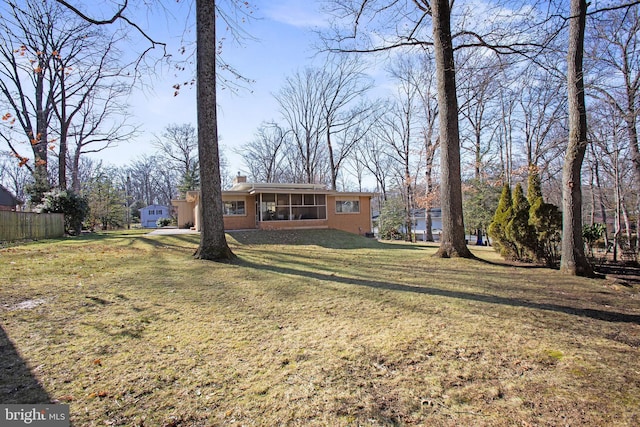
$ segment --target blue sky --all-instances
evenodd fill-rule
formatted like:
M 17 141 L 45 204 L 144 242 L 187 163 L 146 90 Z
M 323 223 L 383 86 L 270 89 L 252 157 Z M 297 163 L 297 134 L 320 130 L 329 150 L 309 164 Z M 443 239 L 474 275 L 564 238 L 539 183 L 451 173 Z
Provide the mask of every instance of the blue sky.
M 232 43 L 225 43 L 223 57 L 245 76 L 256 82 L 234 94 L 227 90 L 218 90 L 219 114 L 219 132 L 224 152 L 230 162 L 230 172 L 234 174 L 243 168 L 241 158 L 232 151 L 251 140 L 261 122 L 279 118 L 278 107 L 272 95 L 280 89 L 286 76 L 312 63 L 315 52 L 312 47 L 315 36 L 312 30 L 326 24 L 318 10 L 318 2 L 294 0 L 258 0 L 253 2 L 256 18 L 243 26 L 255 40 L 246 40 L 242 46 Z M 171 70 L 159 70 L 157 76 L 149 77 L 146 83 L 153 87 L 136 92 L 130 101 L 133 122 L 139 123 L 141 133 L 134 141 L 105 151 L 93 157 L 114 165 L 122 166 L 144 154 L 153 155 L 152 135 L 159 135 L 168 123 L 190 123 L 196 126 L 196 99 L 194 86 L 182 89 L 176 97 L 172 85 L 191 76 L 175 77 Z M 160 33 L 156 38 L 170 40 L 169 52 L 173 53 L 179 48 L 183 27 L 178 23 L 169 21 L 160 23 L 156 22 L 149 27 Z M 187 5 L 183 4 L 182 10 L 176 12 L 175 21 L 184 20 Z

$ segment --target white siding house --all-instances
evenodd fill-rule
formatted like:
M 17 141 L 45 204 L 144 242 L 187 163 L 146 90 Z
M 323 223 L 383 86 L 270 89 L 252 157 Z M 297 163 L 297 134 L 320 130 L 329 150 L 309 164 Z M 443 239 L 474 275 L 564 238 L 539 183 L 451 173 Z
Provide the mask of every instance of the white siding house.
M 170 208 L 166 206 L 160 205 L 150 205 L 143 208 L 139 209 L 141 222 L 142 227 L 149 228 L 156 228 L 156 221 L 160 218 L 169 218 L 171 215 Z

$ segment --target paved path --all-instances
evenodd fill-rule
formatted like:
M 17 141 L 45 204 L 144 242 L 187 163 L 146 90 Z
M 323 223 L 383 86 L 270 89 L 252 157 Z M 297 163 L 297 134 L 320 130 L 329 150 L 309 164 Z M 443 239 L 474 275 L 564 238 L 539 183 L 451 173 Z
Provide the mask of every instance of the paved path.
M 165 235 L 186 234 L 199 234 L 199 232 L 194 230 L 189 229 L 169 228 L 159 228 L 161 229 L 156 229 L 147 234 L 156 235 Z

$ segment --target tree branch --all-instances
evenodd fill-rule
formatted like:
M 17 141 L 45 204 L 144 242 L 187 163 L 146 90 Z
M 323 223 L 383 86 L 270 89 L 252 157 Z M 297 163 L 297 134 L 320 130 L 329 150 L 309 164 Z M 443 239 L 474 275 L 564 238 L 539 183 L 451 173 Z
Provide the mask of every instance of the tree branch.
M 159 45 L 166 48 L 166 43 L 156 41 L 150 36 L 138 25 L 125 16 L 124 12 L 128 5 L 128 0 L 124 0 L 123 4 L 120 8 L 111 18 L 103 20 L 94 19 L 85 14 L 65 0 L 54 0 L 58 3 L 66 7 L 84 20 L 95 25 L 108 25 L 113 23 L 120 19 L 122 20 L 135 29 L 147 40 L 154 46 Z
M 633 6 L 640 5 L 640 0 L 634 0 L 624 4 L 597 9 L 587 13 L 586 15 L 589 16 L 599 13 L 617 10 L 625 8 L 629 8 Z

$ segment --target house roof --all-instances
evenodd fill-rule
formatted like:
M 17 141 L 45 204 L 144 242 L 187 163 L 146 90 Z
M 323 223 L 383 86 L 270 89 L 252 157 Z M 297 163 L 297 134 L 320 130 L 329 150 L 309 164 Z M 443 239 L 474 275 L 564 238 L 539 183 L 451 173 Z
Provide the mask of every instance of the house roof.
M 25 203 L 20 200 L 9 191 L 4 186 L 0 185 L 0 206 L 10 206 L 14 207 L 17 205 L 21 205 Z
M 160 208 L 169 209 L 169 207 L 164 205 L 159 205 L 154 204 L 138 209 L 140 211 L 148 209 L 156 209 Z
M 288 183 L 257 183 L 241 182 L 233 185 L 231 189 L 227 191 L 223 191 L 223 194 L 249 194 L 251 195 L 265 193 L 277 193 L 312 194 L 332 194 L 349 195 L 353 196 L 357 195 L 372 196 L 374 193 L 364 192 L 341 192 L 327 189 L 326 185 L 320 184 Z
M 260 183 L 240 182 L 234 184 L 232 188 L 228 191 L 234 191 L 254 193 L 257 192 L 270 192 L 286 190 L 286 191 L 297 190 L 305 192 L 312 192 L 327 191 L 326 186 L 321 184 L 286 183 Z
M 281 193 L 304 194 L 320 194 L 344 196 L 365 196 L 372 197 L 375 193 L 365 192 L 342 192 L 327 189 L 325 185 L 319 184 L 283 183 L 255 183 L 241 182 L 233 185 L 230 190 L 222 191 L 222 196 L 239 196 L 254 195 L 266 193 Z M 199 199 L 200 191 L 196 190 L 187 192 L 185 198 L 186 202 L 194 202 Z

